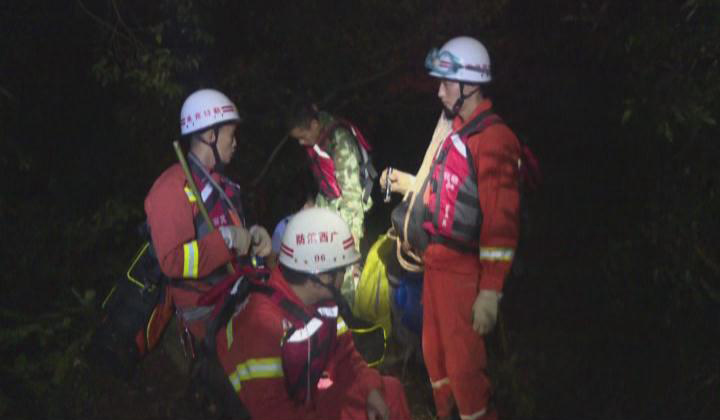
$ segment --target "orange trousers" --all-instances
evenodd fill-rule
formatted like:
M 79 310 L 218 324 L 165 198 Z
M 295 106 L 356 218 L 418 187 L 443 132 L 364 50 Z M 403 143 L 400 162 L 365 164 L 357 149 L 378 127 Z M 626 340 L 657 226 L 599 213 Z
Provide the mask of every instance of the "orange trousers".
M 426 260 L 423 293 L 423 320 L 422 343 L 424 359 L 433 389 L 433 395 L 438 418 L 450 417 L 453 408 L 456 404 L 462 420 L 493 419 L 497 417 L 496 412 L 488 408 L 491 386 L 486 371 L 486 354 L 484 338 L 472 329 L 472 306 L 479 291 L 480 266 L 476 256 L 468 256 L 475 261 L 466 265 L 445 264 L 441 265 L 428 265 Z

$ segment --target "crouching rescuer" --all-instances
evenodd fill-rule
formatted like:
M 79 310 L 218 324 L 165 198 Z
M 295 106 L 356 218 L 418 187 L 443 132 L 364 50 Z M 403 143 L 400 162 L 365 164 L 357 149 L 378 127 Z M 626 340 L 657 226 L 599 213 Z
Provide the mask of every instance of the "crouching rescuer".
M 337 303 L 346 268 L 360 260 L 350 229 L 339 215 L 328 209 L 312 208 L 297 213 L 290 221 L 283 235 L 279 263 L 266 284 L 257 284 L 229 322 L 219 330 L 216 339 L 218 357 L 235 391 L 253 419 L 410 419 L 409 410 L 401 383 L 395 378 L 383 376 L 368 366 L 356 349 L 348 327 L 343 318 L 343 306 Z

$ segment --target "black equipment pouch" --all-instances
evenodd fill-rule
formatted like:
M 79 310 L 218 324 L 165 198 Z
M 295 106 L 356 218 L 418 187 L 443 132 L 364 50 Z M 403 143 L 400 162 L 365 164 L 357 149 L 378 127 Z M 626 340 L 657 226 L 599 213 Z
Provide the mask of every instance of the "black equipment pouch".
M 126 274 L 126 279 L 141 289 L 147 289 L 151 290 L 155 287 L 166 284 L 169 279 L 162 272 L 156 257 L 151 242 L 146 242 L 140 249 L 133 260 Z
M 145 330 L 155 308 L 164 297 L 166 280 L 159 267 L 150 243 L 146 241 L 134 258 L 128 271 L 116 283 L 102 304 L 104 316 L 93 337 L 90 349 L 91 356 L 103 366 L 111 368 L 114 374 L 129 379 L 141 356 L 136 339 L 138 333 Z

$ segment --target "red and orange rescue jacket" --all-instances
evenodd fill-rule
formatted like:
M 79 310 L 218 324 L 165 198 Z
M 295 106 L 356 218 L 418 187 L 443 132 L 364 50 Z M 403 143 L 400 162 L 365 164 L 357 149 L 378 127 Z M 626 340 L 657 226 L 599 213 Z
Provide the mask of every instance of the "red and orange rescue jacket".
M 479 288 L 500 291 L 511 264 L 519 234 L 519 199 L 521 146 L 515 134 L 496 116 L 491 111 L 492 103 L 485 99 L 465 122 L 458 116 L 453 121 L 453 132 L 439 148 L 429 175 L 429 181 L 423 196 L 426 209 L 426 222 L 422 225 L 431 236 L 431 244 L 423 255 L 424 263 L 431 265 L 453 266 L 457 270 L 481 271 Z
M 145 209 L 155 254 L 163 272 L 171 278 L 203 279 L 219 268 L 224 278 L 223 266 L 234 258 L 234 254 L 227 247 L 220 233 L 216 230 L 211 233 L 203 218 L 199 217 L 198 200 L 187 185 L 185 176 L 180 165 L 175 164 L 162 173 L 153 185 L 145 200 Z M 225 177 L 216 172 L 210 172 L 189 155 L 188 159 L 197 188 L 215 227 L 230 225 L 244 226 L 245 223 L 240 200 L 240 187 Z
M 217 333 L 217 355 L 235 390 L 252 417 L 260 419 L 313 419 L 338 418 L 342 396 L 349 388 L 358 389 L 367 397 L 369 390 L 381 388 L 381 377 L 377 371 L 369 367 L 355 348 L 350 330 L 331 304 L 307 306 L 297 297 L 283 277 L 281 271 L 276 267 L 266 285 L 273 289 L 273 293 L 251 293 L 227 326 Z M 314 372 L 308 378 L 306 368 L 317 373 L 321 366 L 323 374 L 322 382 Z M 308 357 L 308 344 L 317 351 L 317 358 Z M 283 351 L 283 345 L 295 344 L 291 351 Z M 335 322 L 335 326 L 331 328 L 329 322 Z M 295 313 L 298 308 L 302 313 Z

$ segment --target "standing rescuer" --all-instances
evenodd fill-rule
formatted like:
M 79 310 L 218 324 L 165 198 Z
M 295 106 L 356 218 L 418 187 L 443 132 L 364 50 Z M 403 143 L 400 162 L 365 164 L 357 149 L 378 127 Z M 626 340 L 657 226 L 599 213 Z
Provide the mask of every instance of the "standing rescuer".
M 510 269 L 518 239 L 520 145 L 516 136 L 492 110 L 491 101 L 484 96 L 483 90 L 491 80 L 490 61 L 485 47 L 476 39 L 464 36 L 450 39 L 440 50 L 432 49 L 425 62 L 431 76 L 440 79 L 438 95 L 451 126 L 450 134 L 437 144 L 427 178 L 416 181 L 425 183 L 419 192 L 424 204 L 424 214 L 421 226 L 428 243 L 421 251 L 425 269 L 423 296 L 423 352 L 432 387 L 438 418 L 449 418 L 455 406 L 463 420 L 497 418 L 497 412 L 489 406 L 490 384 L 486 371 L 486 354 L 483 336 L 494 328 L 504 281 Z M 396 170 L 389 177 L 383 174 L 381 185 L 389 181 L 393 190 L 402 193 L 413 187 L 416 180 L 409 174 Z
M 176 163 L 163 172 L 153 185 L 145 200 L 145 209 L 155 254 L 163 273 L 171 279 L 164 300 L 156 309 L 147 328 L 148 346 L 152 347 L 157 341 L 164 326 L 174 310 L 182 323 L 197 340 L 203 338 L 212 307 L 197 306 L 196 299 L 227 275 L 227 263 L 237 263 L 239 259 L 252 253 L 265 257 L 270 251 L 270 237 L 264 228 L 256 225 L 246 228 L 241 202 L 240 187 L 221 174 L 223 167 L 231 161 L 237 145 L 235 131 L 240 119 L 235 105 L 221 92 L 209 88 L 193 92 L 184 102 L 180 115 L 181 135 L 189 137 L 190 149 L 186 159 L 201 197 L 197 197 L 192 191 L 180 164 Z M 215 228 L 211 229 L 200 215 L 198 203 L 202 200 Z
M 298 140 L 299 144 L 305 148 L 318 189 L 315 205 L 336 211 L 349 226 L 355 242 L 355 247 L 359 252 L 361 240 L 364 234 L 364 215 L 372 206 L 371 192 L 377 173 L 373 166 L 369 155 L 371 148 L 360 131 L 349 121 L 337 118 L 324 111 L 320 111 L 314 104 L 306 99 L 300 99 L 292 105 L 286 121 L 290 136 Z M 348 268 L 343 286 L 342 294 L 352 304 L 360 274 L 359 265 Z
M 355 348 L 352 337 L 342 317 L 342 310 L 336 303 L 346 267 L 357 262 L 360 257 L 347 224 L 333 211 L 319 207 L 299 211 L 289 222 L 282 239 L 279 266 L 274 269 L 267 285 L 257 285 L 232 319 L 217 335 L 218 356 L 236 392 L 253 419 L 339 419 L 400 420 L 411 418 L 401 383 L 397 379 L 383 376 L 367 365 Z

